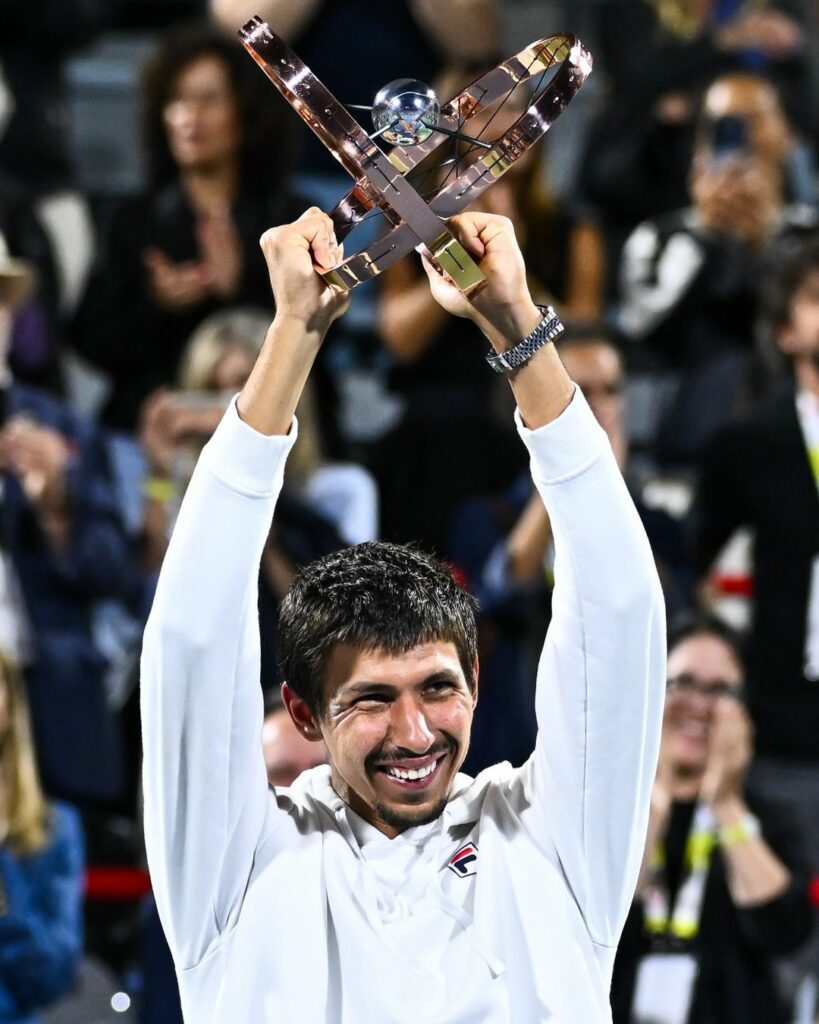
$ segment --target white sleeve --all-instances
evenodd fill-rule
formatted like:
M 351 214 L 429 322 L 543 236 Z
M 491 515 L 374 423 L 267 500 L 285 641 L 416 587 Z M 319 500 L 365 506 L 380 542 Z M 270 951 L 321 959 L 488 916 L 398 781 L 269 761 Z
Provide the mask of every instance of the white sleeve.
M 658 753 L 665 684 L 666 635 L 663 598 L 649 543 L 606 438 L 578 388 L 570 405 L 557 420 L 536 431 L 528 431 L 517 417 L 520 432 L 531 454 L 533 478 L 551 519 L 556 551 L 553 614 L 538 669 L 536 704 L 538 736 L 534 754 L 523 770 L 527 788 L 527 828 L 552 842 L 593 941 L 608 946 L 616 945 L 633 897 L 644 845 L 650 797 Z
M 237 916 L 270 806 L 261 746 L 262 705 L 257 598 L 259 564 L 282 480 L 286 456 L 295 441 L 296 423 L 287 437 L 266 437 L 241 421 L 233 403 L 202 453 L 185 496 L 163 565 L 144 637 L 141 671 L 141 704 L 144 758 L 145 839 L 151 876 L 159 913 L 178 969 L 194 966 Z

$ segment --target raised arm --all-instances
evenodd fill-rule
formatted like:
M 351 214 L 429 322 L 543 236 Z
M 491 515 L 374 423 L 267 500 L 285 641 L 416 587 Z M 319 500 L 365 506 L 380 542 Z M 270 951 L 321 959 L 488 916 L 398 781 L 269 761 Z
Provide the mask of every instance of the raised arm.
M 262 706 L 257 605 L 258 568 L 281 484 L 285 458 L 294 441 L 293 416 L 300 393 L 330 322 L 343 310 L 345 302 L 328 291 L 312 266 L 334 263 L 332 222 L 317 210 L 310 210 L 295 224 L 271 230 L 261 239 L 277 303 L 277 314 L 247 385 L 202 453 L 188 490 L 165 558 L 144 639 L 141 680 L 144 751 L 145 833 L 150 870 L 159 911 L 178 969 L 196 965 L 239 911 L 258 843 L 280 823 L 269 799 L 261 746 Z
M 553 616 L 539 666 L 536 707 L 539 731 L 535 753 L 523 772 L 525 800 L 520 817 L 538 843 L 554 847 L 594 942 L 615 946 L 634 892 L 645 838 L 651 789 L 657 760 L 665 679 L 665 625 L 662 595 L 649 545 L 604 432 L 569 379 L 553 346 L 548 344 L 515 372 L 510 381 L 518 405 L 519 429 L 531 455 L 533 478 L 549 514 L 556 552 Z M 501 218 L 469 213 L 454 221 L 462 241 L 477 258 L 489 281 L 472 309 L 428 267 L 436 297 L 453 312 L 472 317 L 497 351 L 505 351 L 529 333 L 541 317 L 527 290 L 523 265 L 510 223 Z

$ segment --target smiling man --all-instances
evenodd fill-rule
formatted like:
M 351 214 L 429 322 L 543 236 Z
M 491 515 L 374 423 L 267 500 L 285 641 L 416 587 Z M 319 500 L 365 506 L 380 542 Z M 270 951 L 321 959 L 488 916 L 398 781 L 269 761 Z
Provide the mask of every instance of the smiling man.
M 651 551 L 605 436 L 554 350 L 555 319 L 533 305 L 511 223 L 496 215 L 464 214 L 449 223 L 484 271 L 487 284 L 473 304 L 426 264 L 433 295 L 449 312 L 471 318 L 512 370 L 518 430 L 531 455 L 533 478 L 549 510 L 556 546 L 553 616 L 538 670 L 536 753 L 519 769 L 497 764 L 474 779 L 460 774 L 479 690 L 475 604 L 442 564 L 410 547 L 365 543 L 314 562 L 299 574 L 282 606 L 280 630 L 284 702 L 304 737 L 325 743 L 329 764 L 304 773 L 290 788 L 268 788 L 259 741 L 262 719 L 256 584 L 261 555 L 297 426 L 293 412 L 326 332 L 346 304 L 314 271 L 339 261 L 330 218 L 314 208 L 293 224 L 273 229 L 261 240 L 278 309 L 256 367 L 200 459 L 169 546 L 144 642 L 142 673 L 146 841 L 157 904 L 175 959 L 186 1019 L 198 1024 L 280 1022 L 504 1024 L 602 1024 L 610 1019 L 608 996 L 614 952 L 639 872 L 658 746 L 665 668 L 664 613 Z

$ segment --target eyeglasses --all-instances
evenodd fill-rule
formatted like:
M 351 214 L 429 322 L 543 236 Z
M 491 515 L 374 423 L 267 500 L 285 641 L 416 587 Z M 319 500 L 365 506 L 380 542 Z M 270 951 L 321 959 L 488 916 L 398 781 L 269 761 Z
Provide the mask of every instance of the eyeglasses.
M 702 682 L 689 675 L 681 675 L 667 680 L 667 692 L 676 693 L 688 696 L 698 695 L 715 700 L 726 697 L 738 700 L 743 700 L 743 690 L 740 684 L 723 680 L 715 680 L 707 682 Z

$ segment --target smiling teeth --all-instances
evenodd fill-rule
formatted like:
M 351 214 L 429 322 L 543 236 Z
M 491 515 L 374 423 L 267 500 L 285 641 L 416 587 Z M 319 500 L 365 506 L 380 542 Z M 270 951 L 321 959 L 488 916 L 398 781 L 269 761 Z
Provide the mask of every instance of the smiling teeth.
M 411 781 L 425 778 L 434 770 L 437 765 L 438 761 L 436 760 L 424 768 L 405 770 L 397 768 L 386 768 L 386 773 L 391 776 L 406 781 Z

